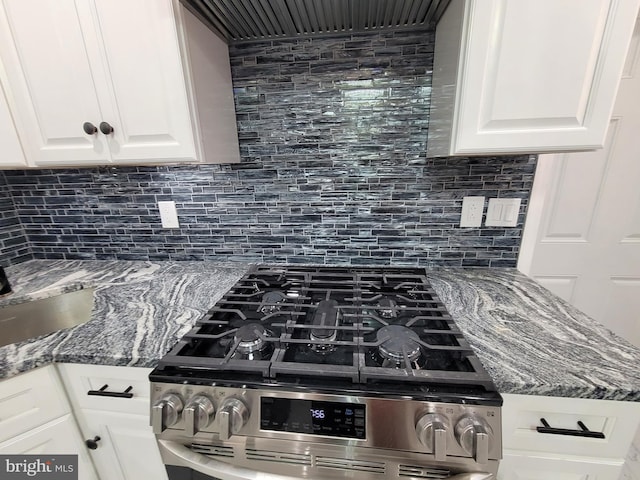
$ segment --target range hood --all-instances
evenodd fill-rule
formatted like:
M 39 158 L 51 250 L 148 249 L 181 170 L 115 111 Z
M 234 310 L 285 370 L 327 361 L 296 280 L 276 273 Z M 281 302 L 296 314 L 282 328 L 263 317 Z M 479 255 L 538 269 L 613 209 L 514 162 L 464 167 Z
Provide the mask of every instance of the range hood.
M 427 29 L 435 25 L 451 0 L 181 0 L 185 7 L 217 34 L 230 43 L 252 40 L 270 39 L 289 37 L 386 30 L 395 29 Z

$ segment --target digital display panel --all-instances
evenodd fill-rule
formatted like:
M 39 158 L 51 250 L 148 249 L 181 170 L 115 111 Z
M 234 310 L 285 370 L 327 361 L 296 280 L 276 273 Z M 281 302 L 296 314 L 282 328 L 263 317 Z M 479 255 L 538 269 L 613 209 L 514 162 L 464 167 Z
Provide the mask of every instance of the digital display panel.
M 307 434 L 360 439 L 366 439 L 365 420 L 365 405 L 347 403 L 267 397 L 261 397 L 261 429 L 266 430 L 301 433 Z

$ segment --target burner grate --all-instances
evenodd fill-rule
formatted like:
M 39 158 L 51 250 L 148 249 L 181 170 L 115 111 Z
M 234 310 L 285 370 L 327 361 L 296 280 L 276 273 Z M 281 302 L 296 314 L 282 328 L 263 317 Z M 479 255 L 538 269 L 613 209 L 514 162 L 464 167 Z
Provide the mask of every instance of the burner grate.
M 426 383 L 472 384 L 492 388 L 492 382 L 428 281 L 424 270 L 418 269 L 311 267 L 296 267 L 288 268 L 257 266 L 242 278 L 178 343 L 170 353 L 161 360 L 160 365 L 189 369 L 211 369 L 234 372 L 260 373 L 264 378 L 293 377 L 338 377 L 348 379 L 355 383 L 406 381 Z

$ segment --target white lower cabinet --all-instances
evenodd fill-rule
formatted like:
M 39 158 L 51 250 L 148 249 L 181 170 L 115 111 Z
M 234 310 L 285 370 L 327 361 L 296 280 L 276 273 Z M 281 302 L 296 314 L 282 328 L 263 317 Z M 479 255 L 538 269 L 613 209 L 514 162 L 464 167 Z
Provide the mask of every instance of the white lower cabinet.
M 68 364 L 58 364 L 58 368 L 71 401 L 72 407 L 85 439 L 101 438 L 97 441 L 97 448 L 90 450 L 90 454 L 101 480 L 134 480 L 143 479 L 166 480 L 167 474 L 161 459 L 156 440 L 149 424 L 149 398 L 150 388 L 148 377 L 150 370 L 145 368 Z M 132 396 L 88 395 L 89 391 L 98 392 L 106 385 L 104 392 L 120 393 L 127 390 Z
M 167 474 L 161 459 L 156 440 L 149 424 L 149 399 L 150 387 L 148 379 L 150 369 L 91 365 L 59 364 L 40 368 L 0 381 L 0 454 L 38 454 L 49 455 L 78 454 L 79 479 L 84 480 L 138 480 L 142 479 L 167 480 Z M 89 448 L 89 440 L 95 440 L 94 449 Z
M 542 479 L 565 480 L 619 480 L 624 465 L 625 457 L 631 446 L 636 430 L 640 424 L 640 403 L 598 400 L 503 394 L 503 459 L 500 464 L 498 480 L 538 480 Z M 603 433 L 605 438 L 594 438 L 538 432 L 537 427 L 542 425 L 542 417 L 553 428 L 579 430 L 578 421 L 582 422 L 589 430 Z
M 7 454 L 57 455 L 66 454 L 78 454 L 78 473 L 80 479 L 93 480 L 97 479 L 93 466 L 72 415 L 68 414 L 4 442 L 0 444 L 0 453 Z
M 151 430 L 148 416 L 130 415 L 120 413 L 90 410 L 83 410 L 76 413 L 81 426 L 82 432 L 86 438 L 93 438 L 99 436 L 98 448 L 91 450 L 91 456 L 102 480 L 166 479 L 167 475 L 162 462 L 155 437 Z
M 499 468 L 498 480 L 539 480 L 543 479 L 564 480 L 619 480 L 623 465 L 623 461 L 613 461 L 597 458 L 593 459 L 565 456 L 543 456 L 536 452 L 516 451 L 505 451 Z
M 63 387 L 54 366 L 48 365 L 0 382 L 0 404 L 2 408 L 0 419 L 0 454 L 40 454 L 45 455 L 78 454 L 79 478 L 90 480 L 98 479 L 73 416 Z
M 1 407 L 0 424 L 0 443 L 31 431 L 40 426 L 71 412 L 70 406 L 66 397 L 65 392 L 54 366 L 46 366 L 16 376 L 6 380 L 0 381 L 0 403 Z

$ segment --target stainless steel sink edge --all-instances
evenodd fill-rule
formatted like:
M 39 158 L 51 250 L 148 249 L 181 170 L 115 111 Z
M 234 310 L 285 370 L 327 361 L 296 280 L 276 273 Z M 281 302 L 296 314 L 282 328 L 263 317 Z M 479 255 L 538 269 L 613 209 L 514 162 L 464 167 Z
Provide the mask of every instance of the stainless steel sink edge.
M 0 309 L 10 305 L 14 305 L 39 300 L 85 289 L 91 289 L 95 286 L 79 282 L 74 282 L 61 285 L 49 286 L 33 291 L 21 292 L 19 287 L 14 289 L 14 291 L 6 296 L 0 297 Z
M 0 304 L 0 347 L 29 340 L 86 323 L 91 319 L 94 303 L 94 288 L 80 285 L 69 291 L 66 285 L 60 293 L 40 298 L 33 298 L 33 294 L 24 301 Z

